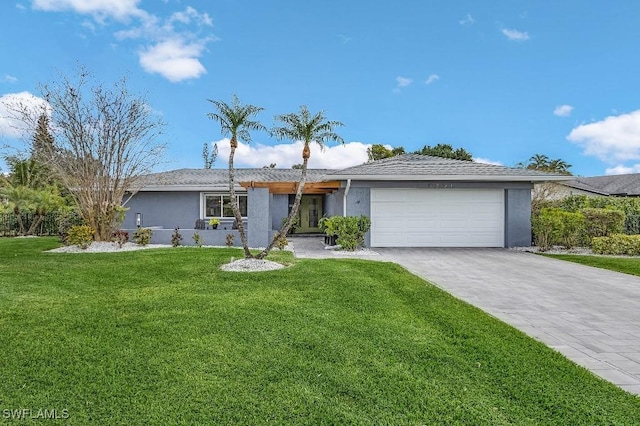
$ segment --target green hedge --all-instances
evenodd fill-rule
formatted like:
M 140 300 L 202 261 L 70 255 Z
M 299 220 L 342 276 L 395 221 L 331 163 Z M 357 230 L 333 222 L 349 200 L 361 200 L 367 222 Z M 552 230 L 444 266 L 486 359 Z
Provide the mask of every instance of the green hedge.
M 624 228 L 626 215 L 623 211 L 604 208 L 586 208 L 580 211 L 585 216 L 586 232 L 590 240 L 595 237 L 607 236 L 624 232 Z
M 541 251 L 545 251 L 556 245 L 561 245 L 570 248 L 583 244 L 585 241 L 585 216 L 581 213 L 577 213 L 567 212 L 557 208 L 553 209 L 544 208 L 532 218 L 532 228 L 534 235 L 534 241 Z
M 595 254 L 615 255 L 621 255 L 640 256 L 640 235 L 616 234 L 604 237 L 595 237 L 592 241 L 592 249 Z

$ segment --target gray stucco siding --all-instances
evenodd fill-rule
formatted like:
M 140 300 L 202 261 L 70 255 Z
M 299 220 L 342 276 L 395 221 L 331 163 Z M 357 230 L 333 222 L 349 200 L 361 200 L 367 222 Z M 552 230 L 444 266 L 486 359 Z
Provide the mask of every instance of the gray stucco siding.
M 282 219 L 288 217 L 288 206 L 289 194 L 273 194 L 270 201 L 270 205 L 269 209 L 271 213 L 271 229 L 278 230 L 282 227 Z
M 531 245 L 531 189 L 505 189 L 505 247 L 527 247 Z
M 124 206 L 128 208 L 121 228 L 132 229 L 136 227 L 135 218 L 136 213 L 142 213 L 144 227 L 181 228 L 195 228 L 195 222 L 200 216 L 200 192 L 139 192 Z

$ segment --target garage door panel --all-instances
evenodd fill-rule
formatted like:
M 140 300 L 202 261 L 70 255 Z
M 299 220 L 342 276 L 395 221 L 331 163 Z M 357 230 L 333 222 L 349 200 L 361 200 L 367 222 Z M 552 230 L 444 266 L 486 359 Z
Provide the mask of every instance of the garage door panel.
M 502 190 L 429 189 L 375 189 L 371 189 L 371 216 L 372 220 L 371 235 L 372 246 L 383 247 L 502 247 L 504 238 L 504 196 Z

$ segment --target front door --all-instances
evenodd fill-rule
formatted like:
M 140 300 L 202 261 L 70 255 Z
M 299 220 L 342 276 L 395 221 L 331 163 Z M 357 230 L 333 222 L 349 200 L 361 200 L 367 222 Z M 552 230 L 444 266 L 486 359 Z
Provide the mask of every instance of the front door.
M 319 221 L 322 215 L 323 207 L 323 195 L 302 195 L 298 216 L 299 218 L 299 225 L 295 232 L 298 233 L 310 233 L 321 232 L 319 228 Z

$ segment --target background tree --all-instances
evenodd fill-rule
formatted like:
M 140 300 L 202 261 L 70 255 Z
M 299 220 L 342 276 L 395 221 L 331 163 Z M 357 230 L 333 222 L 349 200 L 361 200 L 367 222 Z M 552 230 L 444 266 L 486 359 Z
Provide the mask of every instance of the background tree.
M 390 149 L 381 144 L 373 144 L 371 147 L 367 148 L 368 161 L 370 162 L 373 161 L 400 155 L 405 153 L 405 149 L 402 147 L 397 147 Z
M 286 221 L 282 227 L 275 235 L 270 243 L 256 258 L 261 259 L 267 256 L 276 243 L 286 236 L 297 217 L 303 190 L 306 183 L 308 162 L 311 152 L 310 146 L 314 141 L 322 150 L 327 142 L 333 141 L 344 144 L 344 139 L 335 133 L 335 127 L 343 126 L 343 122 L 326 120 L 323 110 L 312 115 L 306 106 L 300 106 L 300 113 L 293 113 L 275 116 L 275 119 L 283 125 L 272 128 L 271 134 L 280 140 L 285 139 L 303 142 L 301 177 L 297 187 L 293 205 Z
M 570 169 L 571 165 L 560 159 L 551 159 L 547 156 L 542 154 L 536 154 L 529 158 L 528 162 L 519 162 L 516 167 L 548 173 L 555 173 L 568 176 L 572 176 Z M 541 207 L 545 206 L 550 200 L 557 199 L 561 196 L 562 185 L 556 182 L 542 182 L 534 185 L 532 193 L 532 211 L 535 212 L 539 211 Z
M 303 164 L 301 163 L 297 164 L 295 164 L 290 167 L 293 169 L 297 169 L 301 170 L 303 168 Z
M 124 202 L 137 192 L 140 176 L 149 173 L 162 159 L 164 145 L 156 142 L 165 126 L 154 114 L 144 98 L 129 93 L 124 78 L 109 86 L 96 82 L 91 74 L 81 67 L 73 79 L 61 74 L 55 82 L 41 85 L 40 92 L 47 104 L 34 121 L 32 112 L 24 106 L 15 105 L 10 108 L 18 119 L 33 129 L 48 127 L 41 116 L 51 113 L 51 127 L 55 130 L 53 138 L 43 138 L 44 131 L 35 131 L 34 149 L 55 177 L 63 184 L 75 202 L 79 214 L 85 222 L 95 230 L 95 239 L 104 241 L 109 240 L 122 215 Z
M 569 176 L 573 175 L 569 169 L 573 166 L 561 159 L 551 159 L 547 156 L 542 154 L 536 154 L 529 158 L 528 162 L 521 162 L 516 165 L 516 167 L 532 170 L 536 170 L 549 173 L 556 173 Z
M 235 94 L 230 105 L 220 100 L 209 100 L 214 106 L 216 111 L 208 114 L 208 117 L 218 122 L 221 127 L 221 132 L 223 136 L 230 136 L 229 171 L 229 184 L 230 200 L 236 223 L 242 242 L 246 259 L 253 257 L 249 249 L 241 213 L 238 206 L 238 202 L 235 191 L 234 160 L 235 151 L 237 147 L 239 139 L 249 142 L 251 141 L 251 136 L 250 131 L 263 130 L 267 130 L 255 117 L 264 109 L 250 104 L 243 105 Z
M 204 163 L 204 169 L 211 169 L 215 163 L 218 155 L 218 148 L 217 143 L 212 144 L 210 149 L 208 143 L 205 143 L 203 147 L 202 155 Z
M 459 148 L 455 149 L 449 144 L 438 144 L 432 147 L 427 145 L 425 145 L 421 150 L 415 151 L 416 154 L 432 156 L 453 159 L 468 161 L 472 161 L 472 154 L 463 148 Z
M 45 113 L 41 113 L 37 119 L 36 128 L 32 138 L 31 147 L 31 158 L 42 163 L 46 160 L 45 153 L 54 151 L 55 141 L 50 129 L 50 123 L 49 116 Z

